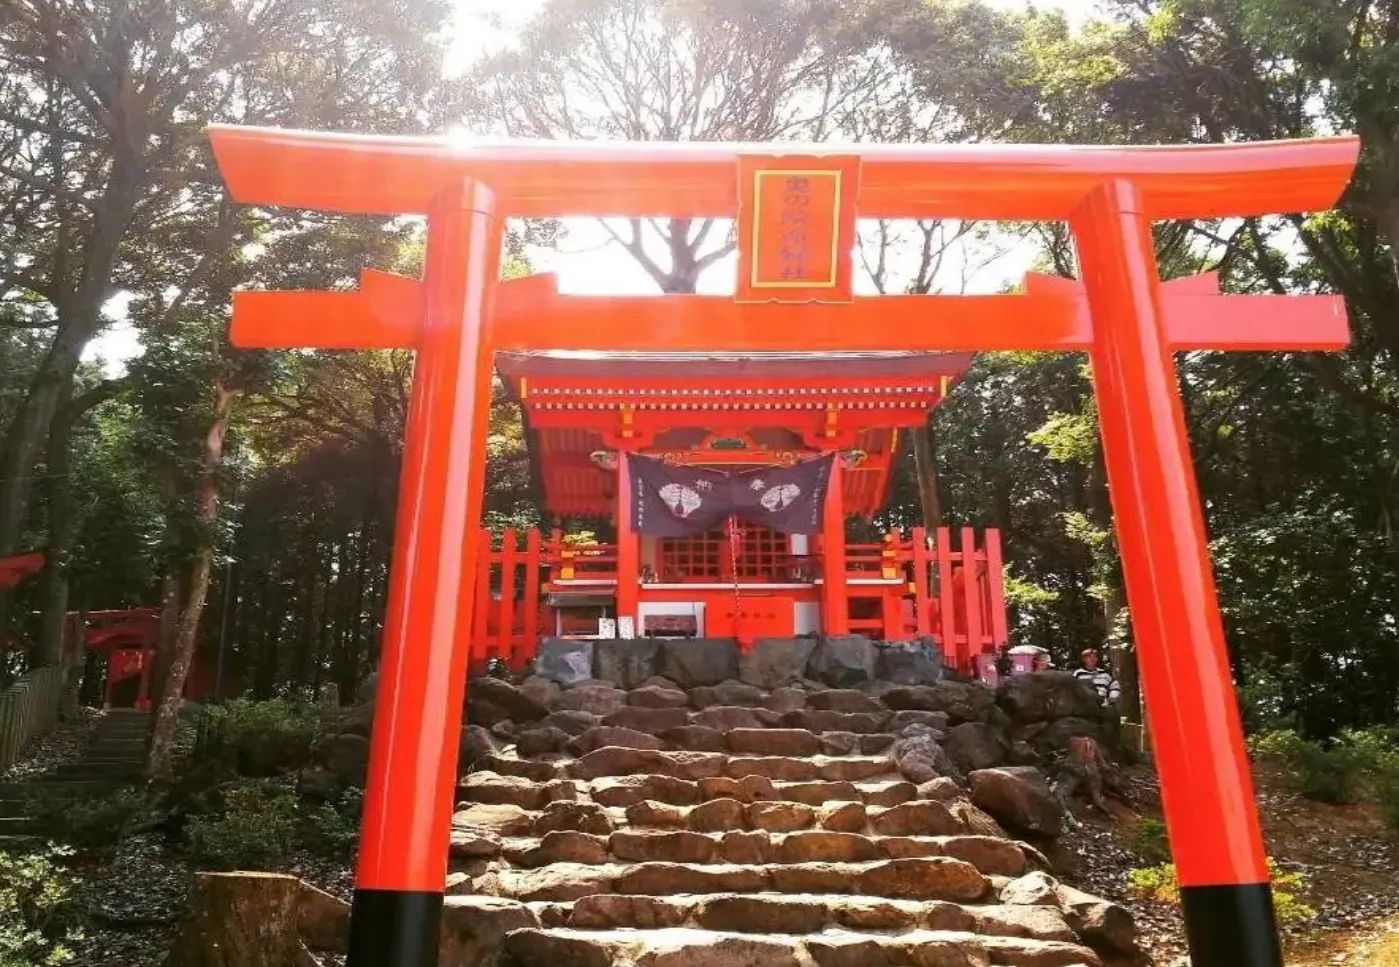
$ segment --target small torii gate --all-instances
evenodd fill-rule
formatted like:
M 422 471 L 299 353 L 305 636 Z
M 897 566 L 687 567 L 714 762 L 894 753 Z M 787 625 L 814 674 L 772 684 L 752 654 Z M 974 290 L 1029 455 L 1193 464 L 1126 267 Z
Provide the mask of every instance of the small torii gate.
M 1348 342 L 1343 304 L 1337 297 L 1221 296 L 1211 275 L 1161 283 L 1150 236 L 1151 220 L 1242 217 L 1330 208 L 1352 175 L 1359 143 L 1351 138 L 1191 147 L 863 146 L 518 142 L 462 148 L 442 139 L 377 137 L 215 126 L 210 133 L 219 166 L 235 201 L 366 214 L 427 214 L 427 262 L 421 282 L 366 271 L 359 293 L 238 293 L 234 306 L 234 340 L 244 346 L 407 346 L 417 350 L 350 939 L 349 967 L 435 967 L 473 599 L 459 592 L 477 554 L 491 369 L 496 349 L 783 351 L 1015 348 L 1089 353 L 1125 579 L 1193 963 L 1198 967 L 1280 967 L 1281 956 L 1254 797 L 1231 680 L 1172 354 L 1176 350 L 1335 350 Z M 498 283 L 503 220 L 512 217 L 737 217 L 740 279 L 735 296 L 560 297 L 548 276 Z M 1031 276 L 1022 295 L 855 297 L 851 289 L 855 215 L 871 218 L 1067 220 L 1077 239 L 1083 282 Z

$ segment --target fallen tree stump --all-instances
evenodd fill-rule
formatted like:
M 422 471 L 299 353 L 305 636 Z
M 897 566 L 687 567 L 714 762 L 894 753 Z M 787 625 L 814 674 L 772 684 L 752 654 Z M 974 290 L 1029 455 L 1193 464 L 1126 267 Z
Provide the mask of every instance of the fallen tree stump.
M 309 888 L 299 878 L 282 874 L 247 872 L 198 874 L 190 915 L 168 959 L 166 967 L 318 967 L 319 963 L 302 942 L 301 931 L 305 897 Z

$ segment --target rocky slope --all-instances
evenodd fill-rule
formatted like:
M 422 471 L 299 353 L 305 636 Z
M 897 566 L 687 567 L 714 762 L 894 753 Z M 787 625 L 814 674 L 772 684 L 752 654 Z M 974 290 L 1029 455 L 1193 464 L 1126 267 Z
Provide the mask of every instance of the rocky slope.
M 980 684 L 944 680 L 934 650 L 926 644 L 889 645 L 847 640 L 763 643 L 742 657 L 719 643 L 684 642 L 684 649 L 653 643 L 545 644 L 534 676 L 517 686 L 490 678 L 472 681 L 462 750 L 471 770 L 460 782 L 444 930 L 442 967 L 788 967 L 870 967 L 874 965 L 1067 967 L 1131 962 L 1135 954 L 1132 918 L 1124 909 L 1055 882 L 1040 851 L 1014 836 L 1054 836 L 1062 830 L 1066 812 L 1040 767 L 1073 735 L 1101 732 L 1092 695 L 1066 675 L 1019 677 L 994 693 Z

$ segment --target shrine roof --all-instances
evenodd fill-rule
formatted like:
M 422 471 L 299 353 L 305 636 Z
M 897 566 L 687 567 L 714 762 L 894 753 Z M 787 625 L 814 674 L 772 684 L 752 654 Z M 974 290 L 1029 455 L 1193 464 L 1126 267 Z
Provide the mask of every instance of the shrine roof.
M 496 366 L 507 377 L 565 376 L 619 378 L 630 381 L 663 375 L 668 378 L 781 379 L 805 380 L 838 375 L 844 379 L 904 377 L 914 379 L 932 376 L 960 376 L 968 369 L 974 354 L 967 352 L 856 351 L 812 353 L 644 353 L 547 350 L 498 352 Z
M 853 449 L 867 455 L 848 475 L 843 489 L 847 513 L 871 515 L 883 505 L 899 447 L 899 430 L 923 425 L 928 411 L 937 406 L 971 365 L 972 352 L 856 351 L 801 353 L 592 352 L 551 350 L 498 352 L 495 363 L 523 411 L 535 483 L 546 507 L 556 515 L 609 516 L 613 509 L 612 478 L 590 456 L 598 450 L 627 449 L 704 463 L 705 438 L 741 435 L 770 459 L 787 459 L 820 451 Z M 731 450 L 715 458 L 739 457 Z

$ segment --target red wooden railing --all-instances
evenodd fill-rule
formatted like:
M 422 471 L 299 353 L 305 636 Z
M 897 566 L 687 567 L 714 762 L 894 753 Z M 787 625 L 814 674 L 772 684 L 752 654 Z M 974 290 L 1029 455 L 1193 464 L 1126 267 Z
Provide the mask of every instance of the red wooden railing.
M 894 530 L 880 543 L 847 544 L 847 580 L 868 582 L 847 586 L 850 598 L 877 598 L 881 602 L 874 616 L 851 620 L 851 630 L 890 640 L 926 635 L 937 641 L 948 664 L 970 671 L 976 655 L 994 652 L 1007 638 L 1000 537 L 994 528 L 979 532 L 972 528 L 939 528 L 932 542 L 921 526 L 907 534 Z M 517 668 L 534 655 L 539 636 L 555 632 L 555 612 L 544 593 L 550 581 L 570 581 L 575 588 L 595 582 L 605 595 L 617 581 L 615 544 L 573 541 L 555 529 L 546 538 L 536 528 L 522 531 L 511 528 L 497 534 L 482 530 L 482 546 L 490 550 L 479 556 L 469 592 L 476 596 L 469 654 L 472 667 L 478 670 L 495 658 Z M 820 549 L 805 560 L 814 574 L 820 574 Z
M 954 549 L 951 528 L 939 527 L 930 547 L 925 528 L 916 527 L 906 543 L 895 530 L 890 536 L 899 549 L 899 559 L 910 564 L 914 609 L 914 634 L 933 636 L 939 643 L 946 659 L 960 669 L 970 670 L 975 655 L 995 651 L 1008 640 L 999 529 L 989 528 L 981 532 L 982 544 L 977 544 L 977 530 L 969 527 L 960 528 L 958 546 Z

